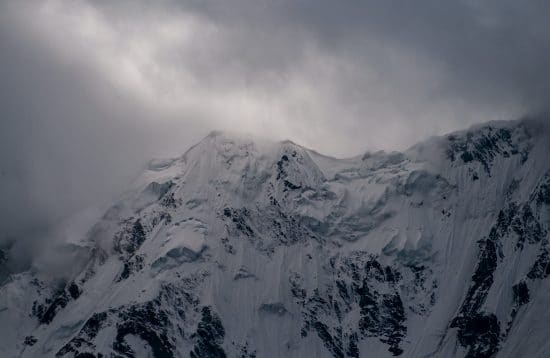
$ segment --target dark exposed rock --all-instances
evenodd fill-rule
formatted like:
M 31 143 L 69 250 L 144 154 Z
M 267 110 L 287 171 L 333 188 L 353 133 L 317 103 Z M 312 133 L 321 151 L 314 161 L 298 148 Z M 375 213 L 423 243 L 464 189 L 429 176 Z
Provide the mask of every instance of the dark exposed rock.
M 285 187 L 291 190 L 296 190 L 301 188 L 301 186 L 299 185 L 297 185 L 287 180 L 284 180 L 283 182 Z
M 241 358 L 256 358 L 257 354 L 257 352 L 251 348 L 248 342 L 246 342 L 243 344 L 238 344 L 232 341 L 232 345 L 234 345 L 236 349 L 235 348 L 236 353 L 236 357 Z
M 142 269 L 143 267 L 143 263 L 144 259 L 143 256 L 139 255 L 135 255 L 123 261 L 123 269 L 119 276 L 117 279 L 118 283 L 119 282 L 126 279 L 132 274 Z
M 175 348 L 174 344 L 168 336 L 167 330 L 171 325 L 169 321 L 167 313 L 161 310 L 157 302 L 148 302 L 142 305 L 134 305 L 119 313 L 120 320 L 116 327 L 117 331 L 115 340 L 113 344 L 113 349 L 120 354 L 131 357 L 135 354 L 124 340 L 127 335 L 135 335 L 146 341 L 151 348 L 155 357 L 162 358 L 173 357 Z
M 539 206 L 543 204 L 548 205 L 550 205 L 550 173 L 547 173 L 538 188 L 535 195 L 536 195 L 536 201 Z
M 521 147 L 513 138 L 514 134 L 512 130 L 507 128 L 501 128 L 497 129 L 490 126 L 486 126 L 475 131 L 468 131 L 464 136 L 451 135 L 447 136 L 448 142 L 447 156 L 452 161 L 456 161 L 459 157 L 463 163 L 477 162 L 481 164 L 485 171 L 490 175 L 491 167 L 495 158 L 499 155 L 505 158 L 512 156 L 520 155 L 522 163 L 526 161 L 528 157 L 530 149 L 529 147 Z M 519 129 L 522 135 L 527 135 L 525 128 L 521 127 Z
M 307 297 L 307 293 L 305 289 L 301 287 L 302 281 L 301 283 L 301 278 L 298 273 L 294 273 L 290 275 L 289 280 L 290 285 L 291 293 L 297 303 L 303 306 Z
M 36 337 L 32 336 L 26 336 L 24 339 L 24 340 L 23 344 L 27 346 L 33 346 L 37 341 Z
M 234 224 L 235 228 L 241 233 L 249 237 L 254 236 L 254 232 L 247 222 L 250 220 L 250 212 L 247 208 L 243 208 L 239 210 L 235 209 L 225 208 L 223 212 L 224 216 L 231 219 Z
M 146 239 L 146 231 L 140 219 L 133 221 L 130 219 L 123 222 L 123 228 L 115 235 L 114 242 L 114 249 L 118 254 L 123 263 L 123 269 L 118 278 L 117 277 L 117 282 L 128 278 L 133 273 L 142 269 L 143 267 L 143 258 L 141 255 L 137 255 L 136 252 L 141 246 Z
M 523 305 L 528 303 L 530 299 L 529 290 L 526 283 L 523 281 L 513 286 L 514 303 L 519 306 Z
M 280 179 L 286 176 L 286 173 L 284 167 L 286 162 L 290 161 L 287 155 L 283 155 L 280 160 L 277 163 L 276 162 L 278 171 L 277 172 L 277 179 Z
M 282 316 L 288 313 L 287 309 L 285 307 L 282 303 L 276 302 L 278 303 L 265 303 L 261 305 L 259 309 L 261 312 L 273 314 L 277 315 Z
M 113 327 L 117 330 L 112 342 L 113 356 L 122 357 L 134 357 L 135 353 L 125 340 L 128 335 L 133 335 L 139 337 L 150 347 L 154 357 L 172 357 L 176 356 L 175 343 L 175 334 L 183 338 L 184 333 L 181 327 L 174 325 L 173 320 L 183 324 L 186 320 L 186 311 L 191 314 L 198 301 L 190 293 L 170 285 L 163 285 L 158 296 L 151 301 L 113 308 L 107 311 L 93 314 L 79 331 L 62 349 L 57 352 L 56 357 L 63 357 L 70 354 L 82 354 L 96 351 L 95 340 L 100 331 L 108 327 Z
M 512 287 L 513 297 L 513 303 L 509 319 L 504 337 L 506 337 L 509 332 L 521 306 L 525 305 L 529 302 L 530 298 L 529 290 L 526 281 L 522 281 Z
M 406 333 L 406 326 L 403 324 L 406 318 L 402 301 L 398 293 L 381 295 L 368 287 L 368 283 L 364 282 L 362 286 L 356 291 L 360 297 L 359 303 L 361 315 L 359 322 L 359 330 L 366 336 L 379 337 L 382 342 L 390 346 L 389 351 L 394 355 L 400 355 L 403 351 L 399 346 L 399 344 Z
M 530 279 L 544 279 L 550 275 L 550 251 L 546 242 L 542 243 L 539 253 L 533 265 L 526 276 Z
M 102 354 L 98 354 L 97 356 L 93 354 L 88 352 L 83 352 L 85 353 L 79 353 L 75 354 L 74 358 L 102 358 L 103 356 Z
M 196 340 L 195 345 L 190 353 L 190 358 L 222 358 L 226 357 L 226 354 L 221 345 L 222 345 L 225 335 L 225 331 L 221 321 L 217 314 L 213 313 L 210 307 L 203 307 L 201 313 L 202 315 L 195 334 L 193 335 Z
M 361 355 L 357 344 L 359 339 L 367 337 L 377 337 L 382 342 L 389 346 L 388 350 L 394 355 L 399 355 L 403 353 L 400 343 L 406 334 L 405 322 L 406 318 L 405 309 L 399 291 L 399 282 L 401 275 L 395 269 L 381 264 L 375 257 L 361 253 L 357 253 L 348 257 L 330 258 L 330 267 L 339 278 L 332 285 L 314 290 L 310 295 L 301 286 L 301 281 L 298 275 L 294 275 L 289 278 L 292 294 L 298 304 L 303 307 L 302 314 L 304 321 L 302 332 L 302 336 L 307 336 L 309 331 L 314 331 L 334 357 L 357 357 Z M 359 320 L 352 319 L 358 310 L 360 314 Z
M 81 295 L 82 292 L 81 288 L 75 283 L 73 282 L 69 285 L 68 290 L 68 291 L 71 297 L 75 300 Z
M 48 324 L 52 322 L 58 311 L 65 307 L 70 300 L 70 297 L 65 290 L 59 290 L 54 296 L 53 300 L 50 301 L 49 305 L 37 309 L 37 315 L 41 324 Z
M 323 323 L 319 321 L 314 321 L 312 325 L 315 330 L 316 330 L 317 334 L 328 350 L 332 353 L 334 357 L 339 358 L 343 358 L 344 356 L 343 350 L 342 343 L 341 339 L 334 339 L 330 333 L 328 327 Z
M 530 200 L 520 205 L 510 202 L 504 209 L 500 211 L 495 224 L 491 229 L 488 236 L 480 241 L 480 250 L 476 266 L 469 289 L 462 303 L 458 314 L 451 322 L 450 326 L 458 329 L 457 335 L 460 344 L 468 349 L 468 357 L 490 357 L 495 355 L 498 350 L 500 341 L 506 338 L 521 307 L 529 302 L 530 294 L 527 280 L 523 280 L 512 287 L 513 305 L 504 332 L 501 332 L 499 321 L 495 314 L 483 311 L 483 306 L 494 281 L 494 276 L 499 266 L 499 261 L 504 258 L 503 243 L 516 237 L 516 250 L 523 249 L 525 245 L 539 245 L 539 254 L 529 270 L 526 279 L 530 280 L 543 279 L 550 275 L 550 253 L 546 236 L 548 232 L 540 220 L 538 201 L 541 184 L 534 193 L 530 196 Z M 514 180 L 506 198 L 511 198 L 512 193 L 516 190 L 519 184 Z
M 462 317 L 453 323 L 452 327 L 459 326 L 457 337 L 461 345 L 469 348 L 466 357 L 469 358 L 486 358 L 493 357 L 496 353 L 498 349 L 500 332 L 500 325 L 497 318 L 494 314 L 487 314 L 475 312 L 470 316 L 466 317 Z
M 539 222 L 534 215 L 530 205 L 524 204 L 522 207 L 521 211 L 517 213 L 511 224 L 514 232 L 518 235 L 517 246 L 519 248 L 523 248 L 524 244 L 526 241 L 531 244 L 537 243 L 544 237 L 546 233 Z
M 151 221 L 151 226 L 154 227 L 156 226 L 163 221 L 164 221 L 164 223 L 168 224 L 172 222 L 172 217 L 168 212 L 164 211 L 163 211 L 153 217 Z
M 349 339 L 348 346 L 346 352 L 347 356 L 351 357 L 352 358 L 359 358 L 360 354 L 359 350 L 357 346 L 358 339 L 358 335 L 357 333 L 353 333 L 349 335 Z
M 296 164 L 301 165 L 304 163 L 304 157 L 293 150 L 293 151 L 283 154 L 276 164 L 277 169 L 276 170 L 277 175 L 276 178 L 278 181 L 282 182 L 283 186 L 283 192 L 286 192 L 300 189 L 304 187 L 304 183 L 300 179 L 289 173 L 293 173 L 292 169 L 288 169 Z
M 272 253 L 273 247 L 280 245 L 292 245 L 310 239 L 317 239 L 317 236 L 311 227 L 312 223 L 305 218 L 285 212 L 277 205 L 273 205 L 266 208 L 243 208 L 239 209 L 225 208 L 220 216 L 226 223 L 228 235 L 228 242 L 224 242 L 224 246 L 229 247 L 229 240 L 232 238 L 243 238 L 254 244 L 257 249 L 268 254 Z
M 122 230 L 115 235 L 114 246 L 115 251 L 125 257 L 129 257 L 137 251 L 145 240 L 146 236 L 145 230 L 139 218 L 133 222 L 125 222 Z
M 236 273 L 233 279 L 236 280 L 251 278 L 255 278 L 255 275 L 245 266 L 241 266 L 237 272 Z
M 178 198 L 176 198 L 174 193 L 170 192 L 163 195 L 161 199 L 160 205 L 165 206 L 163 207 L 174 209 L 182 205 L 182 200 Z
M 492 228 L 488 237 L 480 241 L 480 251 L 476 268 L 472 277 L 472 282 L 460 309 L 459 313 L 451 322 L 450 327 L 458 329 L 457 337 L 461 345 L 468 348 L 468 357 L 490 357 L 496 353 L 498 349 L 500 330 L 500 325 L 495 315 L 491 313 L 487 314 L 481 311 L 482 306 L 494 281 L 493 276 L 498 264 L 497 248 L 500 242 L 500 238 L 508 232 L 517 207 L 512 204 L 508 209 L 500 212 L 498 216 L 496 225 Z
M 41 324 L 48 324 L 52 322 L 58 312 L 65 307 L 66 307 L 69 301 L 78 299 L 82 292 L 79 286 L 74 282 L 71 283 L 56 291 L 51 298 L 47 298 L 44 303 L 34 302 L 32 310 L 32 314 L 38 318 Z
M 107 312 L 102 312 L 100 313 L 94 313 L 86 322 L 76 337 L 72 339 L 66 344 L 56 353 L 56 357 L 62 357 L 70 353 L 75 353 L 75 355 L 87 353 L 79 351 L 84 350 L 93 350 L 96 346 L 92 343 L 100 330 L 104 327 L 108 314 Z

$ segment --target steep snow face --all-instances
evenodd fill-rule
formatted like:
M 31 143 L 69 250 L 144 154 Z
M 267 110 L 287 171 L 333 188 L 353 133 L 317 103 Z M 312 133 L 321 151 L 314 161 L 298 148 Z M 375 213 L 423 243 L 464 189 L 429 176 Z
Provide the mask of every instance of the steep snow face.
M 545 306 L 550 290 L 550 141 L 547 130 L 530 121 L 492 123 L 424 142 L 403 153 L 371 153 L 348 159 L 329 158 L 289 142 L 261 144 L 248 138 L 212 133 L 180 158 L 153 161 L 124 198 L 105 213 L 86 236 L 68 238 L 68 248 L 80 252 L 82 269 L 63 282 L 47 280 L 38 269 L 9 277 L 0 288 L 0 356 L 102 357 L 225 357 L 301 357 L 307 355 L 322 357 L 466 357 L 519 356 L 544 357 L 549 355 L 550 314 Z M 8 257 L 1 251 L 0 264 Z

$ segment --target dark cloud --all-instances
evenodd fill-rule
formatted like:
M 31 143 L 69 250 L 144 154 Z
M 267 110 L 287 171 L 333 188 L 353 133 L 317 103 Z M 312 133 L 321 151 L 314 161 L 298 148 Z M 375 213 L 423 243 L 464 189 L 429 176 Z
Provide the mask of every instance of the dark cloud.
M 61 59 L 44 43 L 25 31 L 26 25 L 18 18 L 0 17 L 0 106 L 1 110 L 0 135 L 0 246 L 13 241 L 18 245 L 17 251 L 40 250 L 36 243 L 49 234 L 50 226 L 84 207 L 110 201 L 140 170 L 152 155 L 184 150 L 191 138 L 181 126 L 172 125 L 167 130 L 155 124 L 155 114 L 102 79 L 104 74 L 83 58 L 81 62 L 75 63 Z M 165 145 L 161 139 L 166 139 L 172 145 Z M 194 130 L 196 135 L 202 130 Z
M 550 24 L 547 20 L 550 4 L 543 1 L 439 1 L 433 0 L 416 2 L 375 0 L 340 2 L 322 1 L 290 1 L 260 2 L 242 1 L 230 7 L 220 1 L 199 1 L 188 3 L 176 3 L 183 8 L 191 9 L 231 28 L 238 28 L 243 43 L 252 48 L 250 56 L 244 56 L 248 66 L 270 68 L 269 64 L 278 59 L 286 66 L 296 65 L 289 57 L 300 56 L 300 47 L 318 45 L 321 50 L 349 62 L 374 67 L 387 76 L 393 69 L 391 56 L 405 54 L 421 62 L 437 66 L 442 71 L 439 85 L 434 88 L 440 96 L 458 95 L 470 101 L 481 95 L 477 102 L 490 101 L 494 106 L 504 97 L 526 105 L 540 107 L 546 104 L 549 82 L 546 68 L 550 55 Z M 426 85 L 416 84 L 425 91 Z
M 238 129 L 278 139 L 287 138 L 332 155 L 351 155 L 366 149 L 401 149 L 427 136 L 459 128 L 481 121 L 513 117 L 546 110 L 550 91 L 550 23 L 547 19 L 550 3 L 543 1 L 379 1 L 241 1 L 136 1 L 6 1 L 0 4 L 0 177 L 0 224 L 2 237 L 41 236 L 42 228 L 88 205 L 110 200 L 111 195 L 121 191 L 149 157 L 179 153 L 212 129 Z

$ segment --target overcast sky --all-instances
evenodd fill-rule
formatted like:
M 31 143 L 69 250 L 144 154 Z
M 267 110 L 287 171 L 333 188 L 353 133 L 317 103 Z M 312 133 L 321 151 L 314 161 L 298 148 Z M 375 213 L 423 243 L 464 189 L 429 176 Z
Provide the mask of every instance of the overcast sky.
M 145 1 L 34 1 L 4 0 L 0 2 L 0 192 L 0 238 L 47 225 L 69 213 L 118 193 L 149 157 L 179 154 L 213 129 L 239 130 L 274 139 L 289 139 L 329 155 L 348 156 L 375 149 L 402 149 L 427 137 L 488 120 L 514 118 L 546 109 L 550 93 L 550 2 L 497 0 L 419 1 L 368 0 L 358 1 L 291 0 Z

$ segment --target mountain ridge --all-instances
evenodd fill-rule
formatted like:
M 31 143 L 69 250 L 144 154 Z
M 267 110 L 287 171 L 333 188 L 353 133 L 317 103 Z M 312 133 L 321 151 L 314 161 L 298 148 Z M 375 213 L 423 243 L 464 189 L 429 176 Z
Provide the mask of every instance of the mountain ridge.
M 533 120 L 489 123 L 425 141 L 402 152 L 374 152 L 343 159 L 329 157 L 287 141 L 259 144 L 251 139 L 213 132 L 178 158 L 154 161 L 119 202 L 109 209 L 80 243 L 88 252 L 83 269 L 54 286 L 36 270 L 14 275 L 0 287 L 0 318 L 18 327 L 1 326 L 0 352 L 6 356 L 94 357 L 98 356 L 207 357 L 238 356 L 302 356 L 309 353 L 321 357 L 398 356 L 410 357 L 445 356 L 468 357 L 544 356 L 550 349 L 544 338 L 549 330 L 539 323 L 538 333 L 525 338 L 530 326 L 548 316 L 543 308 L 549 285 L 550 175 L 548 132 Z

